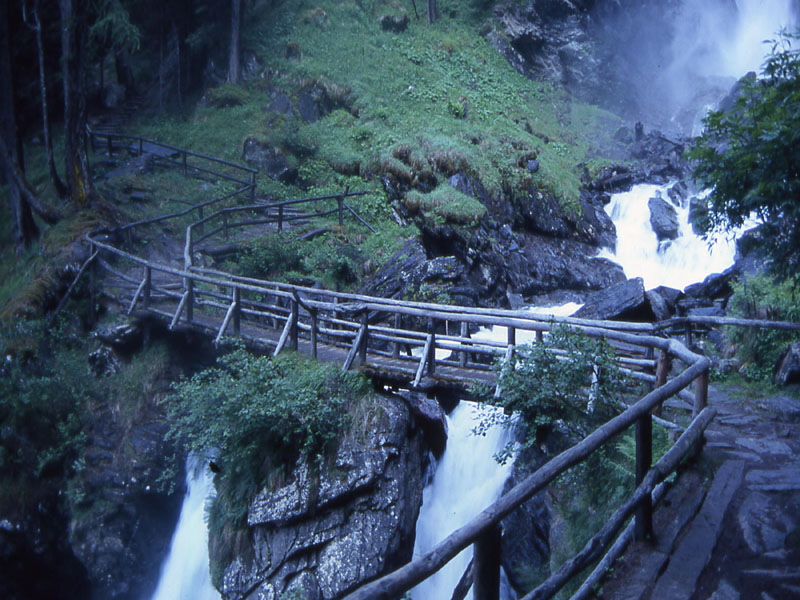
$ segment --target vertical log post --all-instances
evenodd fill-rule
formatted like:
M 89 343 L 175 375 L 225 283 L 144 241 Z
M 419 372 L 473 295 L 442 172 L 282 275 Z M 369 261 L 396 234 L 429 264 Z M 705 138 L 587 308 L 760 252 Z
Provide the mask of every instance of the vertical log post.
M 656 377 L 655 388 L 661 387 L 666 383 L 668 374 L 671 367 L 671 359 L 666 351 L 660 351 L 656 368 Z M 663 404 L 660 404 L 653 412 L 655 415 L 660 417 L 662 412 Z
M 188 277 L 184 279 L 185 290 L 187 294 L 186 308 L 186 319 L 188 323 L 192 323 L 193 321 L 194 288 L 194 281 L 192 278 Z
M 233 332 L 235 336 L 240 336 L 241 320 L 241 293 L 238 287 L 233 287 L 232 301 L 235 307 L 233 314 Z
M 474 600 L 499 600 L 500 578 L 500 559 L 501 531 L 499 525 L 489 529 L 477 539 L 474 545 L 473 580 L 473 594 Z
M 693 418 L 696 418 L 699 414 L 707 405 L 708 394 L 709 374 L 707 369 L 695 379 L 695 400 L 693 410 Z
M 637 486 L 641 483 L 651 467 L 652 459 L 652 417 L 648 413 L 637 421 L 635 427 L 636 455 L 636 465 L 635 482 Z M 652 500 L 648 493 L 637 509 L 635 516 L 635 540 L 642 541 L 649 539 L 652 535 Z
M 182 153 L 182 159 L 183 175 L 186 177 L 188 173 L 187 158 L 187 154 L 185 150 Z
M 93 260 L 89 268 L 89 284 L 90 306 L 90 319 L 93 324 L 96 320 L 96 310 L 97 278 L 97 267 L 98 261 L 96 257 L 96 260 Z M 96 244 L 90 244 L 89 256 L 92 256 L 97 250 Z
M 428 323 L 428 332 L 430 335 L 432 340 L 428 350 L 428 356 L 426 357 L 427 369 L 427 374 L 432 377 L 435 373 L 435 359 L 436 337 L 436 323 L 435 319 L 431 317 Z
M 692 327 L 692 323 L 687 320 L 685 327 L 685 344 L 687 348 L 691 349 L 693 342 Z
M 143 153 L 143 141 L 141 137 L 139 138 L 138 139 L 138 154 L 137 156 L 141 157 Z
M 152 270 L 149 265 L 145 267 L 144 282 L 145 282 L 143 290 L 143 303 L 144 311 L 148 309 L 150 304 L 151 294 Z
M 368 329 L 368 311 L 364 310 L 361 314 L 361 325 L 364 330 L 364 335 L 361 341 L 359 349 L 359 360 L 360 364 L 366 363 L 367 355 Z
M 283 230 L 283 221 L 284 209 L 283 205 L 279 205 L 278 210 L 278 230 L 279 232 Z
M 509 346 L 516 346 L 516 329 L 513 327 L 508 327 L 507 344 Z
M 465 321 L 461 321 L 460 337 L 465 338 L 470 338 L 471 336 L 468 323 Z M 459 365 L 461 368 L 465 368 L 468 360 L 468 355 L 469 353 L 464 349 L 459 356 Z
M 312 358 L 316 360 L 317 358 L 318 332 L 318 312 L 316 308 L 310 308 L 311 330 L 311 346 Z
M 392 357 L 395 359 L 399 359 L 400 351 L 400 342 L 396 340 L 393 344 Z M 394 329 L 398 331 L 401 327 L 401 315 L 398 313 L 396 313 L 394 319 Z M 394 335 L 398 335 L 396 332 Z
M 223 235 L 225 240 L 227 241 L 228 239 L 228 216 L 227 212 L 222 212 L 223 228 Z
M 107 150 L 108 156 L 110 159 L 113 155 L 113 144 L 111 134 L 107 135 Z
M 290 334 L 290 347 L 297 352 L 299 341 L 299 331 L 298 324 L 299 304 L 297 297 L 290 299 L 291 307 L 290 317 L 291 321 Z
M 253 204 L 255 202 L 256 190 L 256 172 L 251 172 L 250 177 L 250 199 Z
M 349 186 L 346 186 L 343 194 L 337 198 L 338 215 L 339 225 L 342 226 L 343 224 L 343 218 L 344 214 L 343 209 L 344 198 L 349 194 Z
M 539 330 L 537 330 L 536 333 L 536 343 L 540 344 L 543 343 L 543 331 Z

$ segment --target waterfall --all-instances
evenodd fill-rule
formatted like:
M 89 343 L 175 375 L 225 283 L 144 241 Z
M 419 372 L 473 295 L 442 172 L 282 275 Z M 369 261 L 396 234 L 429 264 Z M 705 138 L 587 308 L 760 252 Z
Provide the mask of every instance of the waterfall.
M 677 239 L 660 243 L 651 227 L 648 200 L 657 195 L 667 198 L 668 186 L 641 184 L 633 187 L 630 191 L 613 195 L 611 201 L 605 208 L 615 225 L 618 238 L 616 252 L 609 249 L 602 250 L 599 256 L 611 259 L 621 265 L 628 278 L 643 277 L 646 290 L 662 285 L 682 290 L 690 284 L 702 281 L 709 274 L 723 271 L 734 264 L 736 250 L 735 238 L 748 228 L 756 225 L 755 219 L 748 222 L 745 227 L 725 236 L 717 236 L 712 246 L 693 232 L 689 219 L 688 203 L 684 206 L 675 206 L 679 224 L 679 235 Z M 707 195 L 708 190 L 700 196 Z
M 213 476 L 205 465 L 192 456 L 188 458 L 186 468 L 186 480 L 187 490 L 176 529 L 171 542 L 169 553 L 162 566 L 160 578 L 152 600 L 220 600 L 220 595 L 211 584 L 209 568 L 208 543 L 208 533 L 205 515 L 206 500 L 214 493 Z
M 512 439 L 511 432 L 500 426 L 494 426 L 483 436 L 472 434 L 484 410 L 494 410 L 491 406 L 479 409 L 477 403 L 461 401 L 447 418 L 448 436 L 446 449 L 436 467 L 433 479 L 423 492 L 423 503 L 417 523 L 414 553 L 415 558 L 427 552 L 451 533 L 465 524 L 500 496 L 504 484 L 511 471 L 511 462 L 501 466 L 493 457 Z M 438 572 L 412 590 L 413 600 L 448 600 L 472 557 L 472 546 L 463 551 Z

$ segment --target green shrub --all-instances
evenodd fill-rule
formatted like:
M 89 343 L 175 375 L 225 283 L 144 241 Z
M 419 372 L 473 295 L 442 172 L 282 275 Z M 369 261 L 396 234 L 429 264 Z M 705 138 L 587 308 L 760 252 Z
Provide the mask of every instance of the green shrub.
M 83 429 L 88 398 L 97 390 L 96 380 L 88 373 L 84 344 L 63 325 L 51 327 L 43 321 L 20 321 L 13 325 L 5 325 L 0 336 L 0 354 L 2 361 L 0 368 L 0 427 L 9 432 L 0 437 L 0 472 L 17 476 L 27 473 L 38 478 L 47 475 L 66 475 L 86 440 Z
M 288 236 L 276 235 L 271 235 L 263 237 L 243 249 L 239 256 L 239 266 L 241 274 L 251 277 L 268 279 L 276 277 L 287 271 L 297 271 L 301 269 L 303 264 L 302 243 Z
M 416 190 L 412 190 L 405 195 L 404 204 L 411 213 L 421 213 L 425 216 L 435 215 L 450 223 L 463 224 L 476 224 L 486 213 L 486 207 L 477 200 L 460 192 L 448 184 L 442 184 L 426 195 Z
M 780 282 L 765 274 L 759 274 L 746 277 L 732 285 L 734 292 L 729 302 L 729 313 L 733 316 L 741 318 L 792 321 L 800 321 L 800 309 L 795 298 L 796 292 L 790 279 Z M 796 332 L 767 329 L 758 329 L 735 327 L 727 327 L 726 334 L 728 341 L 736 347 L 738 356 L 743 365 L 742 375 L 748 380 L 769 380 L 777 360 L 782 350 L 789 344 L 800 339 Z
M 240 526 L 244 524 L 248 505 L 259 488 L 282 467 L 292 468 L 298 459 L 319 460 L 334 441 L 338 439 L 347 423 L 347 407 L 352 400 L 365 396 L 369 388 L 362 376 L 292 355 L 283 355 L 275 358 L 254 356 L 241 347 L 218 359 L 218 364 L 176 384 L 167 408 L 171 418 L 171 436 L 183 440 L 191 451 L 201 455 L 213 455 L 220 469 L 216 485 L 226 514 L 217 516 Z
M 495 404 L 505 409 L 503 413 L 492 413 L 482 420 L 479 432 L 497 423 L 518 429 L 523 449 L 539 447 L 543 439 L 552 432 L 558 431 L 571 443 L 582 437 L 620 411 L 622 393 L 627 380 L 617 366 L 613 349 L 605 340 L 591 338 L 578 331 L 565 326 L 553 328 L 546 343 L 528 344 L 517 347 L 511 361 L 498 363 L 498 384 L 503 391 Z M 507 448 L 500 459 L 505 460 L 510 457 L 511 448 Z

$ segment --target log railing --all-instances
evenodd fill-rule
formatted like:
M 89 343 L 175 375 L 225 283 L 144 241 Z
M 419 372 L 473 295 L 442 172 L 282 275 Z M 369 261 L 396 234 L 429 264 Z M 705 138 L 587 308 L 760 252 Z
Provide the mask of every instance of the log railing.
M 637 427 L 637 489 L 586 547 L 527 598 L 550 597 L 571 577 L 596 559 L 629 516 L 635 512 L 636 531 L 640 537 L 650 532 L 651 494 L 656 484 L 674 469 L 678 461 L 698 440 L 714 413 L 706 408 L 709 361 L 674 340 L 656 336 L 661 328 L 649 324 L 595 321 L 509 310 L 455 306 L 387 299 L 248 278 L 193 265 L 194 246 L 231 227 L 251 224 L 259 219 L 232 223 L 232 215 L 261 212 L 261 218 L 286 219 L 280 207 L 249 206 L 222 209 L 206 217 L 201 210 L 222 201 L 218 198 L 171 214 L 110 230 L 97 230 L 87 236 L 94 259 L 92 271 L 101 268 L 116 280 L 106 286 L 119 291 L 113 298 L 123 300 L 126 312 L 142 311 L 164 318 L 172 329 L 179 326 L 208 331 L 217 342 L 230 335 L 272 348 L 275 355 L 287 348 L 302 350 L 322 360 L 341 360 L 343 368 L 381 363 L 395 373 L 403 386 L 425 388 L 425 381 L 446 378 L 449 371 L 462 381 L 466 377 L 491 382 L 492 359 L 512 356 L 520 331 L 532 331 L 537 343 L 549 343 L 545 335 L 557 325 L 566 324 L 592 337 L 604 338 L 624 351 L 619 357 L 621 367 L 639 379 L 655 384 L 655 389 L 569 449 L 556 456 L 464 526 L 446 538 L 429 553 L 351 593 L 353 599 L 396 598 L 434 573 L 466 547 L 476 544 L 475 587 L 477 600 L 497 597 L 496 566 L 485 564 L 496 553 L 486 549 L 497 541 L 503 518 L 552 482 L 561 473 L 579 463 L 633 424 Z M 199 218 L 188 226 L 182 268 L 159 263 L 118 247 L 118 237 L 146 225 L 188 215 L 196 210 Z M 657 465 L 651 466 L 652 446 L 651 431 L 652 415 L 668 398 L 686 393 L 693 383 L 694 419 L 677 444 Z M 503 341 L 484 340 L 471 334 L 479 327 L 506 327 L 508 332 Z M 119 134 L 99 134 L 111 147 L 115 139 L 134 140 L 140 153 L 150 141 Z M 334 197 L 339 218 L 343 218 L 346 197 L 358 194 L 345 193 Z M 684 363 L 685 369 L 669 380 L 669 363 Z M 254 189 L 254 178 L 227 198 Z M 185 166 L 187 156 L 205 157 L 163 145 L 178 152 Z M 211 227 L 214 218 L 220 225 Z

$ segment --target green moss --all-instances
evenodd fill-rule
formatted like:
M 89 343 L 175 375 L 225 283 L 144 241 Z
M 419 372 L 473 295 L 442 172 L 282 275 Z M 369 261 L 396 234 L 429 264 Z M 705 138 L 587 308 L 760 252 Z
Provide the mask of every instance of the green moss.
M 410 191 L 405 197 L 403 202 L 410 212 L 421 214 L 428 217 L 432 214 L 440 217 L 448 222 L 458 224 L 476 224 L 486 213 L 486 208 L 477 200 L 460 192 L 447 184 L 442 184 L 427 195 L 414 190 Z

